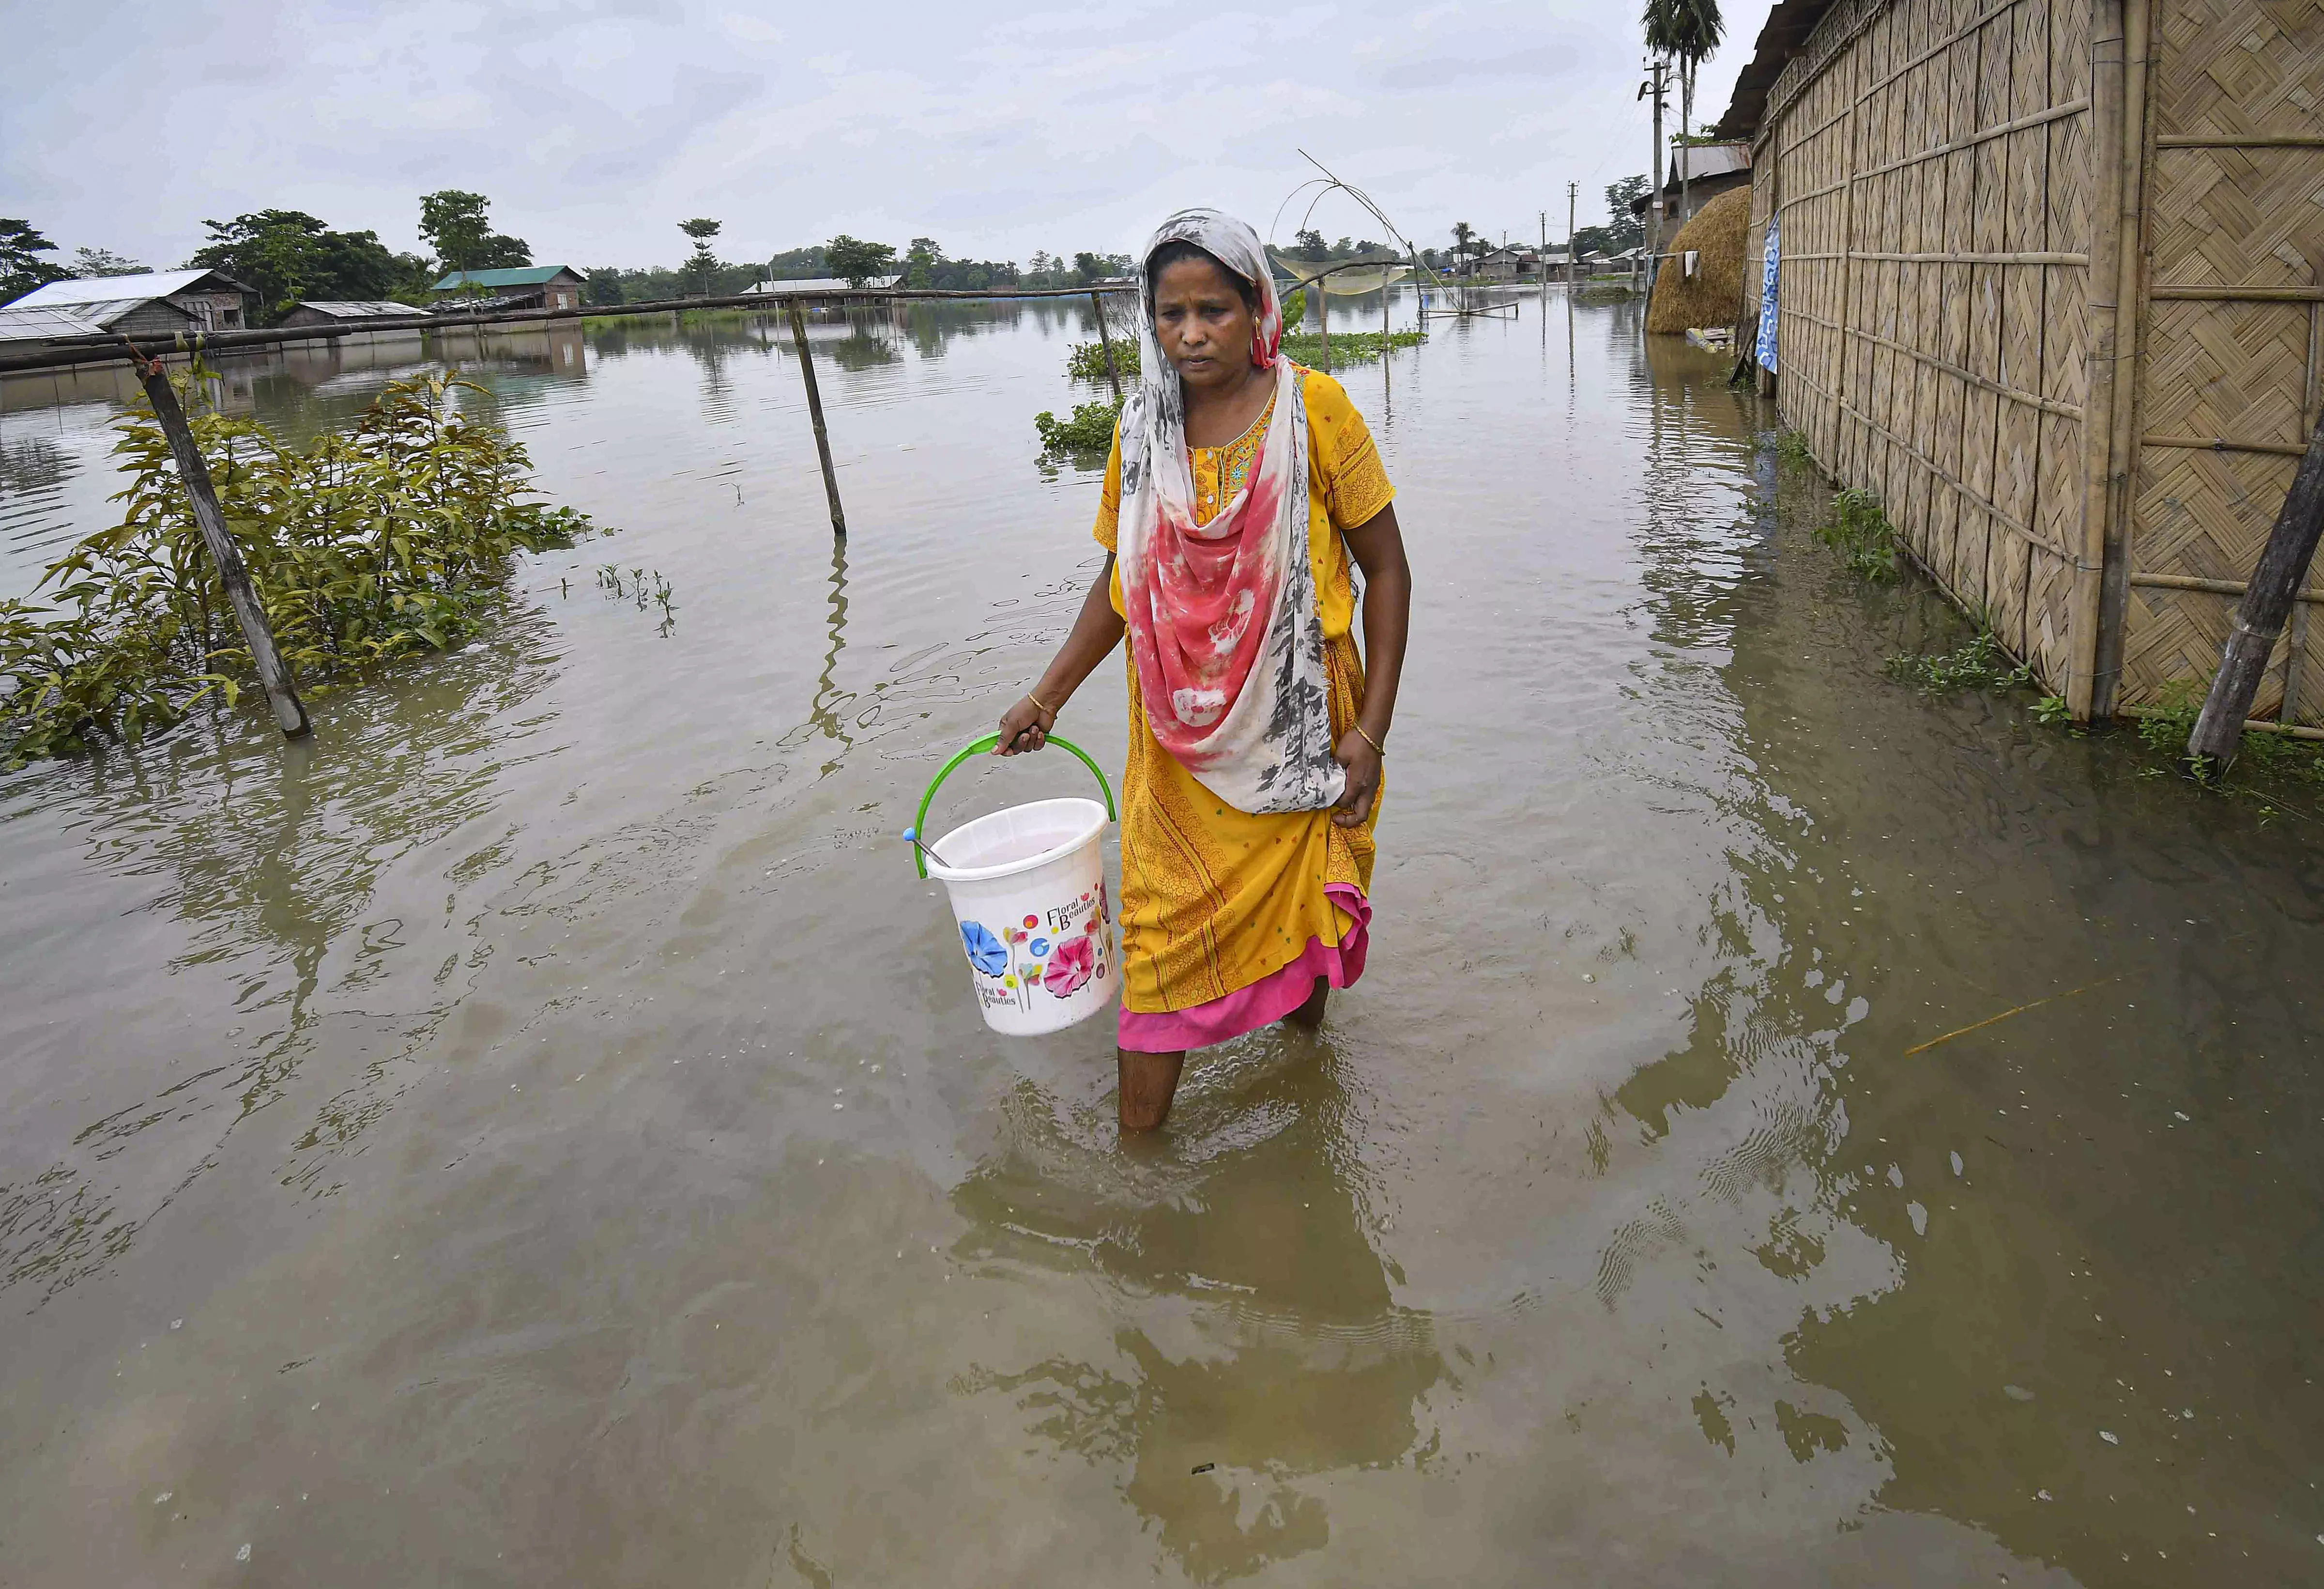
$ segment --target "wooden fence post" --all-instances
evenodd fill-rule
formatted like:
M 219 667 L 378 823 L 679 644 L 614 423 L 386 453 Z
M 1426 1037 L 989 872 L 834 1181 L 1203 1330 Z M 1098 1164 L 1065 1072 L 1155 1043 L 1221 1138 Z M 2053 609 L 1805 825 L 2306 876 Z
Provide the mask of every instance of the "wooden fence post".
M 1104 307 L 1099 293 L 1093 288 L 1089 294 L 1096 318 L 1099 335 L 1102 348 L 1107 375 L 1117 407 L 1122 402 L 1122 393 L 1115 362 Z
M 847 532 L 841 499 L 836 483 L 816 379 L 813 366 L 802 309 L 797 298 L 788 300 L 788 316 L 796 351 L 800 363 L 810 416 L 835 534 L 844 537 Z
M 2225 772 L 2237 754 L 2244 727 L 2270 655 L 2309 572 L 2320 536 L 2324 536 L 2324 424 L 2319 424 L 2301 461 L 2253 577 L 2235 612 L 2222 661 L 2188 745 L 2188 754 L 2214 772 Z
M 264 611 L 238 548 L 229 534 L 207 467 L 160 357 L 145 360 L 132 346 L 131 359 L 160 425 L 170 444 L 179 473 L 187 490 L 195 521 L 232 605 L 279 728 L 290 739 L 309 734 L 310 724 L 269 627 Z

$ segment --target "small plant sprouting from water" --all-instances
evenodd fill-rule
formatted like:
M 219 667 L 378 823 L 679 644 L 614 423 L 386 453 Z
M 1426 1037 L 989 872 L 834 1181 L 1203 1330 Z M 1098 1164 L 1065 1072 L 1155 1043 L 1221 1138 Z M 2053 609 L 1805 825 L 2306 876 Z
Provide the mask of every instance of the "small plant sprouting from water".
M 1893 581 L 1899 574 L 1895 533 L 1876 497 L 1860 488 L 1839 492 L 1832 500 L 1833 517 L 1815 529 L 1816 539 L 1840 551 L 1848 568 L 1874 582 Z
M 658 569 L 632 568 L 625 572 L 616 565 L 607 563 L 597 569 L 597 584 L 610 599 L 631 601 L 641 613 L 650 605 L 659 607 L 661 616 L 658 626 L 659 633 L 666 639 L 675 631 L 674 587 Z
M 1889 657 L 1883 666 L 1891 678 L 1935 695 L 1970 690 L 1997 693 L 2034 683 L 2032 666 L 2014 662 L 2003 644 L 1989 627 L 1982 627 L 1974 637 L 1950 651 L 1932 654 L 1907 653 Z
M 1778 458 L 1784 463 L 1795 466 L 1807 466 L 1813 462 L 1807 439 L 1803 433 L 1794 429 L 1786 429 L 1779 434 L 1775 441 L 1775 448 Z
M 1103 455 L 1111 449 L 1120 407 L 1111 399 L 1076 405 L 1070 418 L 1060 421 L 1053 412 L 1045 411 L 1036 415 L 1035 423 L 1045 454 Z
M 2034 712 L 2038 722 L 2048 726 L 2064 726 L 2072 724 L 2072 712 L 2067 699 L 2061 695 L 2048 695 L 2041 697 L 2034 706 Z
M 335 681 L 401 655 L 450 647 L 486 621 L 518 553 L 569 546 L 590 528 L 585 515 L 533 501 L 527 452 L 494 420 L 463 411 L 460 393 L 484 392 L 449 373 L 388 385 L 352 426 L 298 448 L 253 421 L 187 403 L 190 426 L 285 661 L 309 697 L 327 695 Z M 206 696 L 233 704 L 254 677 L 248 651 L 204 545 L 166 439 L 142 402 L 121 423 L 114 452 L 128 479 L 121 523 L 87 537 L 44 575 L 42 600 L 0 602 L 0 764 L 70 753 L 102 737 L 128 742 L 178 722 Z M 206 370 L 181 378 L 186 393 Z

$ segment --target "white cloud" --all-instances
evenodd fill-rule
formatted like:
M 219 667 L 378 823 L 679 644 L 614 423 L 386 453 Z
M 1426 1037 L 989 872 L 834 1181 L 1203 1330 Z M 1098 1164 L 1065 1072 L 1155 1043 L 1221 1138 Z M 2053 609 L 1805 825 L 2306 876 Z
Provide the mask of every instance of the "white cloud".
M 12 49 L 0 68 L 0 211 L 25 216 L 61 245 L 109 246 L 155 263 L 179 261 L 202 241 L 202 218 L 285 206 L 414 248 L 418 195 L 451 185 L 491 194 L 496 224 L 531 241 L 540 257 L 579 263 L 671 262 L 683 252 L 675 220 L 706 213 L 726 221 L 721 251 L 739 258 L 845 232 L 897 241 L 930 234 L 958 255 L 1024 259 L 1036 249 L 1133 249 L 1160 214 L 1191 201 L 1220 204 L 1263 226 L 1309 171 L 1296 152 L 1306 146 L 1370 189 L 1412 236 L 1427 242 L 1463 218 L 1489 235 L 1534 232 L 1539 209 L 1563 216 L 1565 182 L 1582 183 L 1584 223 L 1599 216 L 1604 185 L 1646 164 L 1634 8 L 1597 0 L 1471 0 L 1410 14 L 1383 0 L 1284 11 L 1197 12 L 1148 4 L 972 9 L 930 0 L 890 0 L 853 26 L 832 9 L 724 0 L 715 7 L 586 0 L 490 5 L 437 0 L 382 11 L 312 0 L 131 0 L 97 30 L 52 7 L 12 18 Z M 1705 69 L 1698 115 L 1715 119 L 1765 18 L 1769 0 L 1746 0 L 1729 14 L 1730 42 Z M 1334 199 L 1314 218 L 1328 234 L 1363 232 L 1369 217 Z

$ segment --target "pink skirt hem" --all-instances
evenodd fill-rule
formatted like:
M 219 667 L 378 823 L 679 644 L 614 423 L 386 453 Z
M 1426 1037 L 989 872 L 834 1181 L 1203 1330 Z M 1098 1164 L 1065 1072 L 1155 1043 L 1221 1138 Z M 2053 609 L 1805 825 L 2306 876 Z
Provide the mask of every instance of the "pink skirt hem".
M 1308 1000 L 1319 977 L 1334 988 L 1349 987 L 1361 976 L 1365 963 L 1372 910 L 1362 892 L 1351 883 L 1327 883 L 1326 897 L 1352 919 L 1349 930 L 1337 945 L 1312 938 L 1298 958 L 1251 984 L 1197 1007 L 1171 1012 L 1118 1011 L 1118 1047 L 1132 1052 L 1171 1053 L 1224 1042 L 1287 1016 Z

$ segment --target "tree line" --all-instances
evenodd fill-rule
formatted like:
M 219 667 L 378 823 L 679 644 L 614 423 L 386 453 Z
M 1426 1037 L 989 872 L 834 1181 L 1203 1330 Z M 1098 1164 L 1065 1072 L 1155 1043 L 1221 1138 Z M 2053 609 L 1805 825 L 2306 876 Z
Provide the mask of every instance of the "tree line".
M 256 292 L 250 322 L 262 327 L 277 323 L 300 300 L 394 300 L 421 306 L 429 302 L 435 282 L 448 272 L 523 266 L 534 263 L 526 241 L 493 229 L 484 195 L 447 189 L 420 196 L 418 231 L 433 250 L 432 255 L 392 251 L 371 230 L 337 231 L 318 217 L 297 209 L 270 208 L 203 222 L 208 239 L 181 267 L 221 271 Z M 140 273 L 155 268 L 102 248 L 78 247 L 69 261 L 43 257 L 59 252 L 57 245 L 24 218 L 0 217 L 0 305 L 52 281 Z

